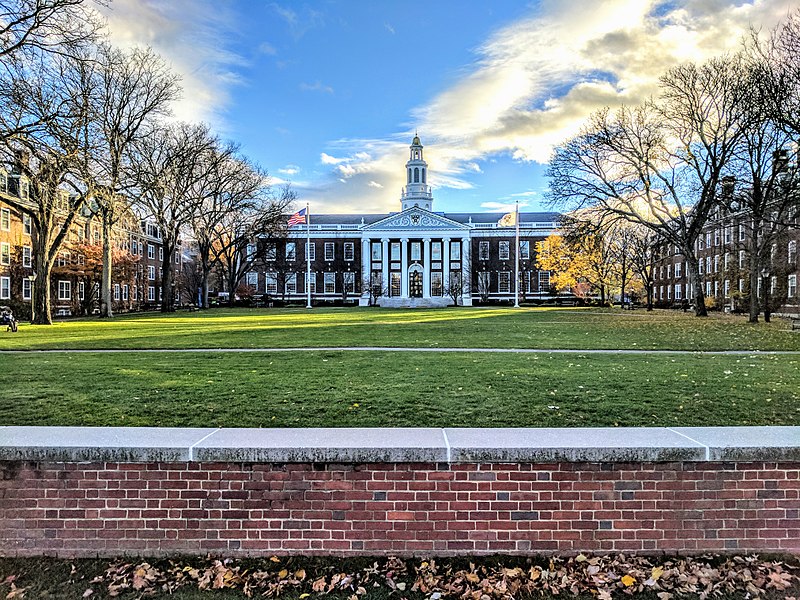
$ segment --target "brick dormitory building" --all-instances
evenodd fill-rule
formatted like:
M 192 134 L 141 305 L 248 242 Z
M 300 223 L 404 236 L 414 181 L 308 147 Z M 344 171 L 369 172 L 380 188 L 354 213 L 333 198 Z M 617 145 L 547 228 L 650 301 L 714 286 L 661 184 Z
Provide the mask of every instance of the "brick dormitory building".
M 116 313 L 155 307 L 160 301 L 160 272 L 163 253 L 160 233 L 155 225 L 130 213 L 118 223 L 113 234 L 115 245 L 115 265 L 112 271 L 112 308 Z M 67 235 L 54 264 L 51 277 L 51 299 L 54 316 L 67 316 L 95 313 L 99 308 L 99 285 L 101 262 L 101 223 L 88 206 L 79 215 Z M 35 283 L 33 259 L 33 241 L 37 233 L 29 217 L 3 200 L 9 194 L 18 202 L 29 202 L 31 187 L 24 176 L 0 170 L 0 305 L 10 305 L 19 317 L 29 312 Z M 179 272 L 186 257 L 179 250 L 175 256 L 177 273 Z M 68 199 L 64 191 L 64 202 Z

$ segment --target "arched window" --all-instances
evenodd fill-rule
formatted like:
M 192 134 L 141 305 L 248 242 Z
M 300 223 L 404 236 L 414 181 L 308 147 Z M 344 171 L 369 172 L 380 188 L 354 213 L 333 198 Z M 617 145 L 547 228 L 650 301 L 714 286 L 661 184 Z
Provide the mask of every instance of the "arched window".
M 422 182 L 423 184 L 426 183 L 426 169 L 423 168 L 422 171 Z
M 414 183 L 419 183 L 419 168 L 414 168 Z
M 414 158 L 418 160 L 420 158 L 420 154 L 419 151 L 415 151 L 414 154 Z
M 408 172 L 407 183 L 411 183 L 412 177 L 412 171 L 409 167 Z

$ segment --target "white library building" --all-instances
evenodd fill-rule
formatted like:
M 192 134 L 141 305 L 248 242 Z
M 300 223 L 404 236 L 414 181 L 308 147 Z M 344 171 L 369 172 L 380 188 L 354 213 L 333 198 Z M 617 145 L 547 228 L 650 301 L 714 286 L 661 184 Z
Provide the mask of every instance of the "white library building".
M 515 301 L 516 228 L 499 225 L 504 213 L 447 213 L 435 211 L 432 189 L 428 182 L 428 166 L 419 137 L 414 136 L 406 166 L 406 186 L 402 189 L 399 211 L 386 214 L 311 214 L 310 224 L 291 225 L 286 241 L 264 240 L 258 268 L 247 275 L 247 283 L 274 300 L 301 302 L 307 298 L 306 280 L 310 287 L 312 304 L 330 303 L 410 307 L 466 305 Z M 558 213 L 519 212 L 519 301 L 550 298 L 550 273 L 538 271 L 535 264 L 535 244 L 554 232 L 557 226 Z

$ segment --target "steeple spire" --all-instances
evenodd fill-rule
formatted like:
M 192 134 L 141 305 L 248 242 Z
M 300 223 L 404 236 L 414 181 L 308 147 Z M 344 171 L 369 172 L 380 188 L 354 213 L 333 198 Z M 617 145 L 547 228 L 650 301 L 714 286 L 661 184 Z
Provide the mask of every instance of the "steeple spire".
M 416 206 L 431 211 L 433 198 L 431 188 L 427 184 L 427 164 L 423 156 L 423 148 L 416 130 L 412 141 L 409 158 L 406 164 L 407 178 L 407 186 L 402 190 L 401 201 L 402 211 Z

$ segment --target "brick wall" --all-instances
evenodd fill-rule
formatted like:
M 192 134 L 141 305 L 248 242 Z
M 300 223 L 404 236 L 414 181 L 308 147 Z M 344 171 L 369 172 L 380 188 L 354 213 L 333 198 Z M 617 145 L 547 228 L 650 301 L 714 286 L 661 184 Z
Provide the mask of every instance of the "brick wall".
M 800 462 L 532 463 L 452 464 L 443 463 L 303 464 L 192 462 L 148 463 L 1 461 L 0 466 L 0 554 L 82 556 L 131 554 L 151 555 L 198 553 L 257 556 L 278 553 L 329 554 L 462 554 L 615 551 L 659 552 L 750 551 L 800 552 Z

